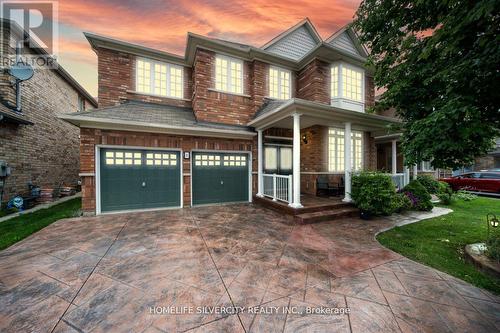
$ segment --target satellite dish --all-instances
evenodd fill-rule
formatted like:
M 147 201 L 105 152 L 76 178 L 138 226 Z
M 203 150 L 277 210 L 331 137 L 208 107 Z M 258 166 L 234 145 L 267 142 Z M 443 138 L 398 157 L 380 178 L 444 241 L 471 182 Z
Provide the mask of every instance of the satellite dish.
M 33 69 L 29 64 L 25 64 L 21 62 L 19 62 L 9 68 L 9 73 L 17 79 L 21 81 L 25 81 L 30 79 L 34 74 L 34 70 Z

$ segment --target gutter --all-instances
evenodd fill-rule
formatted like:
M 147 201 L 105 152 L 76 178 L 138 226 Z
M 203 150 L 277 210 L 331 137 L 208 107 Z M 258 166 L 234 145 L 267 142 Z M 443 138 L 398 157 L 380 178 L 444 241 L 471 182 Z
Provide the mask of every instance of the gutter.
M 306 107 L 328 111 L 333 111 L 338 114 L 373 120 L 382 121 L 390 123 L 401 123 L 401 121 L 393 118 L 371 114 L 354 111 L 351 111 L 337 108 L 327 105 L 309 101 L 301 99 L 294 98 L 272 111 L 264 114 L 249 122 L 248 125 L 254 127 L 255 123 L 257 123 L 266 119 L 271 116 L 276 114 L 285 109 L 293 105 Z

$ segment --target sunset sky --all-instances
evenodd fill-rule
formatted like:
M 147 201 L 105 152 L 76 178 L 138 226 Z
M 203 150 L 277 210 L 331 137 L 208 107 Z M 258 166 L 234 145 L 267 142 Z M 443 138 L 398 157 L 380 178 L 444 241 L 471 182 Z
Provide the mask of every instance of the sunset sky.
M 259 0 L 150 0 L 144 1 L 122 0 L 59 0 L 59 61 L 93 96 L 97 96 L 97 81 L 96 56 L 81 32 L 87 31 L 183 55 L 188 31 L 204 35 L 260 46 L 282 31 L 295 24 L 305 17 L 309 17 L 324 39 L 351 20 L 360 2 L 355 0 L 291 0 L 281 1 Z

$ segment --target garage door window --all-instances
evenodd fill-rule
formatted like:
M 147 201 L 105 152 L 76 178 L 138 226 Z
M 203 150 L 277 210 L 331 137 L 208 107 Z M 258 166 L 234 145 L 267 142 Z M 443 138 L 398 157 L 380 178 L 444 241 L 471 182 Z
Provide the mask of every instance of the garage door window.
M 159 153 L 147 153 L 146 156 L 146 165 L 151 166 L 177 166 L 177 154 Z
M 233 166 L 237 167 L 246 166 L 246 156 L 236 155 L 225 155 L 224 158 L 223 165 L 226 166 Z
M 142 165 L 142 153 L 133 152 L 113 151 L 107 151 L 105 157 L 105 165 Z
M 207 167 L 214 166 L 220 166 L 221 162 L 221 158 L 219 155 L 203 154 L 201 155 L 196 155 L 195 158 L 195 166 L 203 166 Z

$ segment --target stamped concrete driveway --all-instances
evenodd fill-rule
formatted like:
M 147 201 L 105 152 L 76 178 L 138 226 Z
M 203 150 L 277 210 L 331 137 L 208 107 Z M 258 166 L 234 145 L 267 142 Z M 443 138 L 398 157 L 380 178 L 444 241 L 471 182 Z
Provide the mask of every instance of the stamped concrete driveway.
M 373 238 L 376 232 L 393 224 L 390 220 L 363 221 L 356 219 L 328 222 L 306 226 L 293 226 L 277 213 L 249 204 L 61 220 L 12 247 L 0 253 L 0 332 L 163 332 L 192 330 L 202 332 L 336 332 L 492 332 L 500 330 L 500 298 L 437 271 L 411 261 L 381 247 Z M 307 314 L 304 310 L 308 307 L 315 309 L 350 308 L 350 314 Z M 239 314 L 208 313 L 215 308 L 247 307 Z M 248 308 L 260 305 L 262 310 L 249 312 Z M 200 307 L 207 307 L 205 313 L 197 313 Z M 296 312 L 286 314 L 284 308 Z

